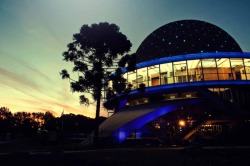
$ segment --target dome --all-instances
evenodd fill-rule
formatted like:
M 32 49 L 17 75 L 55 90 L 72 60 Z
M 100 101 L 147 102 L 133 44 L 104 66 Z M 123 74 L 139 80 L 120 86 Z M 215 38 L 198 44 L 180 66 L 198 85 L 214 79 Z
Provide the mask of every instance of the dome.
M 207 22 L 196 20 L 182 20 L 180 21 L 172 22 L 162 26 L 154 31 L 149 35 L 144 40 L 139 47 L 137 51 L 137 63 L 171 56 L 187 54 L 209 52 L 243 52 L 238 44 L 229 34 L 219 27 Z

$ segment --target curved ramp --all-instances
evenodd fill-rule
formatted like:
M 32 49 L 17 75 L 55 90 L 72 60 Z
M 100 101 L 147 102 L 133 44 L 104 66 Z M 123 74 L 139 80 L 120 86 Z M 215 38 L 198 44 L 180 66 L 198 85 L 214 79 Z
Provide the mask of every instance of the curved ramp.
M 116 142 L 121 142 L 125 140 L 135 129 L 138 129 L 142 127 L 142 126 L 159 117 L 170 112 L 174 111 L 179 108 L 183 106 L 188 104 L 190 105 L 198 103 L 202 101 L 202 99 L 193 98 L 193 99 L 178 100 L 172 101 L 162 101 L 155 103 L 146 104 L 124 109 L 121 111 L 114 114 L 109 118 L 102 123 L 99 127 L 100 132 L 102 137 L 114 137 Z

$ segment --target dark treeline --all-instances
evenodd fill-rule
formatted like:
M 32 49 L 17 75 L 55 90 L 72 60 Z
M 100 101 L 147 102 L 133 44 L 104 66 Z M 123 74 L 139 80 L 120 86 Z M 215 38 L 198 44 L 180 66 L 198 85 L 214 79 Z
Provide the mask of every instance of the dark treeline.
M 68 133 L 81 133 L 88 134 L 92 132 L 95 126 L 100 124 L 100 123 L 107 118 L 100 118 L 100 122 L 96 123 L 94 119 L 81 115 L 69 114 L 65 114 L 60 117 L 55 117 L 52 113 L 48 111 L 44 113 L 40 112 L 36 112 L 31 113 L 27 112 L 19 112 L 13 113 L 6 107 L 0 107 L 0 140 L 13 139 L 25 138 L 29 138 L 35 135 L 40 131 L 53 132 L 60 132 L 62 131 Z

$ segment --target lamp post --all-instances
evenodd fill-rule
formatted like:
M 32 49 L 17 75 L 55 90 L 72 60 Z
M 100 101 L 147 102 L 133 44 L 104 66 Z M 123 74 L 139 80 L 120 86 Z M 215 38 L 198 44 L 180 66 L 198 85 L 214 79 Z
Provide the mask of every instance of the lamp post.
M 63 121 L 64 109 L 63 110 L 63 111 L 61 115 L 62 128 L 62 132 L 63 130 Z

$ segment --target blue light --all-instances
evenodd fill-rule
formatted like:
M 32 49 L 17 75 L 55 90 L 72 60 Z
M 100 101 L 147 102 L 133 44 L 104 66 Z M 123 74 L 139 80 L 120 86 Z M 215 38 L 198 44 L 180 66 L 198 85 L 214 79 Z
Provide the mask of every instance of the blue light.
M 250 53 L 248 52 L 220 52 L 216 51 L 218 52 L 208 53 L 202 53 L 188 54 L 172 56 L 158 59 L 148 61 L 144 62 L 143 62 L 136 64 L 136 69 L 137 69 L 150 66 L 156 65 L 164 63 L 180 61 L 187 60 L 202 59 L 209 58 L 213 57 L 211 58 L 250 58 Z M 125 73 L 128 71 L 125 68 L 122 70 L 124 74 Z
M 136 134 L 136 139 L 138 139 L 142 138 L 142 133 L 139 131 L 138 131 L 134 134 Z
M 195 91 L 197 87 L 208 87 L 206 88 L 213 87 L 223 87 L 233 85 L 249 85 L 250 83 L 250 81 L 248 80 L 212 80 L 210 81 L 204 81 L 188 82 L 171 84 L 167 84 L 155 86 L 147 87 L 145 93 L 147 94 L 156 93 L 164 91 L 167 93 L 169 91 L 187 90 L 191 91 L 193 90 Z M 130 93 L 130 95 L 136 95 L 138 92 L 138 90 L 132 90 Z
M 122 131 L 119 131 L 119 132 L 118 136 L 119 140 L 124 140 L 126 137 L 126 133 Z
M 126 105 L 127 101 L 127 99 L 122 100 L 120 101 L 118 110 L 119 110 L 123 109 Z
M 125 124 L 117 130 L 114 132 L 114 136 L 116 136 L 118 137 L 118 141 L 119 143 L 123 141 L 133 132 L 138 130 L 146 124 L 155 119 L 170 112 L 174 111 L 181 107 L 182 107 L 187 104 L 192 104 L 190 105 L 204 101 L 201 99 L 192 99 L 188 101 L 175 101 L 166 105 L 163 106 L 155 110 L 150 111 L 150 112 L 139 117 Z

